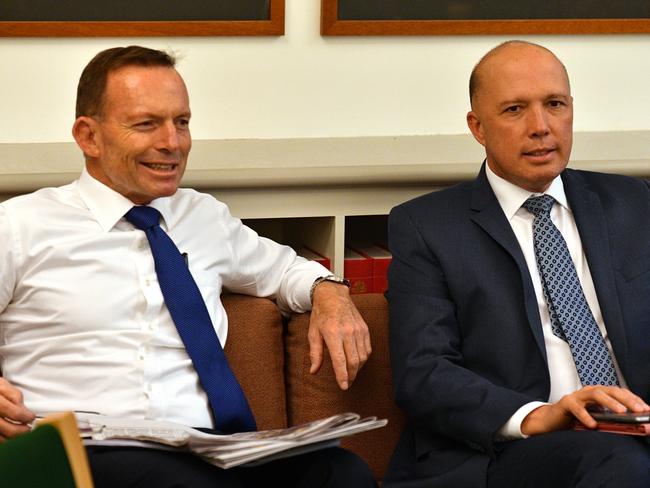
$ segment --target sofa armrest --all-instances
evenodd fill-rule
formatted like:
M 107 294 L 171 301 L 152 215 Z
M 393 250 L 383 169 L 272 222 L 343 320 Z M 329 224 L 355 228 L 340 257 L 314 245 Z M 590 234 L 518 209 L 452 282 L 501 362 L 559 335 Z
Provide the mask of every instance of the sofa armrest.
M 224 350 L 232 369 L 241 385 L 250 405 L 260 430 L 283 428 L 287 426 L 284 366 L 283 320 L 279 310 L 275 303 L 268 299 L 234 294 L 224 294 L 221 298 L 228 317 L 228 336 Z
M 343 412 L 349 411 L 358 413 L 362 416 L 375 416 L 390 420 L 386 427 L 355 435 L 343 440 L 342 445 L 357 453 L 367 461 L 376 479 L 381 480 L 404 423 L 403 415 L 394 403 L 388 343 L 388 319 L 387 302 L 382 294 L 353 295 L 353 300 L 369 327 L 373 353 L 349 390 L 343 391 L 338 388 L 329 357 L 326 351 L 322 367 L 317 374 L 310 374 L 309 344 L 307 338 L 310 313 L 295 315 L 290 320 L 285 340 L 288 420 L 290 426 Z

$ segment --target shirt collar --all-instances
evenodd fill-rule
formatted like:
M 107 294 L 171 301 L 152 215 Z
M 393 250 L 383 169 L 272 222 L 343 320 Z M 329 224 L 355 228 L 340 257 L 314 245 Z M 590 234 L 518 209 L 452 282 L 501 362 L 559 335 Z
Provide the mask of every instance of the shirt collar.
M 504 179 L 493 172 L 486 162 L 486 176 L 491 187 L 508 220 L 510 221 L 528 198 L 534 195 L 538 196 L 542 194 L 529 191 L 522 188 Z M 568 210 L 570 210 L 564 189 L 561 177 L 558 175 L 543 194 L 551 195 L 557 202 Z
M 86 168 L 84 167 L 77 183 L 80 195 L 90 212 L 105 232 L 110 231 L 134 205 L 132 201 L 99 181 L 89 174 Z M 152 201 L 149 206 L 156 208 L 161 214 L 168 231 L 170 229 L 171 222 L 170 201 L 170 197 L 162 197 Z

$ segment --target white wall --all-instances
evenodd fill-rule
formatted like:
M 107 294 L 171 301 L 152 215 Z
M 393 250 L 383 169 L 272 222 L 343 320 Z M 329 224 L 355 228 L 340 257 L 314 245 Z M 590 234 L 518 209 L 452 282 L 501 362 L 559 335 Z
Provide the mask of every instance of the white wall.
M 0 38 L 0 143 L 52 142 L 72 141 L 69 131 L 73 118 L 76 81 L 83 67 L 97 51 L 108 47 L 137 43 L 157 48 L 170 48 L 184 57 L 178 67 L 188 83 L 194 115 L 192 126 L 194 139 L 332 137 L 467 133 L 464 120 L 468 105 L 466 84 L 472 66 L 485 51 L 506 38 L 494 36 L 322 38 L 319 33 L 320 0 L 286 0 L 286 36 L 274 38 L 223 38 L 35 39 Z M 650 35 L 601 36 L 530 36 L 525 38 L 548 46 L 565 62 L 571 76 L 576 108 L 575 131 L 618 131 L 650 129 Z

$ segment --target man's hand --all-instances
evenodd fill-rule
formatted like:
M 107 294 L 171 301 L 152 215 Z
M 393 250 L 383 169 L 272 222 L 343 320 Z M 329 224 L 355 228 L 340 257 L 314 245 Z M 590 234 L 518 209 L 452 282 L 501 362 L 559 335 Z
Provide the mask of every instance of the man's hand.
M 30 427 L 26 425 L 35 419 L 35 415 L 23 405 L 22 393 L 3 378 L 0 378 L 0 442 L 18 435 L 29 431 Z
M 650 408 L 643 399 L 634 394 L 629 390 L 613 386 L 587 386 L 575 392 L 562 397 L 558 403 L 540 406 L 528 414 L 521 423 L 521 432 L 526 435 L 534 435 L 568 428 L 575 418 L 587 427 L 592 429 L 596 427 L 597 423 L 586 410 L 589 405 L 599 405 L 617 413 L 622 413 L 626 411 L 638 412 L 649 411 Z
M 308 335 L 311 364 L 310 373 L 314 374 L 320 369 L 323 359 L 323 339 L 328 348 L 337 382 L 342 390 L 346 390 L 356 378 L 357 373 L 367 360 L 371 352 L 371 347 L 368 327 L 351 301 L 348 288 L 344 285 L 325 281 L 317 285 L 313 294 L 313 302 Z

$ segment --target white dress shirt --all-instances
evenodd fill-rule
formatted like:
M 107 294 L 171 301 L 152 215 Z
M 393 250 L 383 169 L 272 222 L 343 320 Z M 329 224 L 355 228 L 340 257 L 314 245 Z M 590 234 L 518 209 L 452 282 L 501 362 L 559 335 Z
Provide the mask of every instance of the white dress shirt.
M 79 180 L 59 188 L 48 188 L 0 203 L 0 362 L 3 377 L 22 391 L 26 407 L 37 413 L 65 410 L 97 412 L 108 415 L 174 421 L 193 426 L 213 427 L 208 401 L 163 300 L 146 235 L 122 217 L 134 205 L 123 196 L 94 179 L 84 170 Z M 222 289 L 251 295 L 275 297 L 283 310 L 301 312 L 311 308 L 309 291 L 314 279 L 330 273 L 318 264 L 296 256 L 292 249 L 261 237 L 230 215 L 227 206 L 208 195 L 180 188 L 174 196 L 156 199 L 150 204 L 162 213 L 161 225 L 182 252 L 187 254 L 189 268 L 203 296 L 214 328 L 222 344 L 226 341 L 228 322 L 220 297 Z
M 548 402 L 555 403 L 565 395 L 574 392 L 582 387 L 568 343 L 553 333 L 547 304 L 543 294 L 542 283 L 536 261 L 533 240 L 533 215 L 521 206 L 531 195 L 540 195 L 521 188 L 496 175 L 486 163 L 486 175 L 500 205 L 514 232 L 525 258 L 535 291 L 542 327 L 547 356 L 551 387 Z M 613 353 L 598 301 L 594 285 L 575 221 L 564 191 L 563 182 L 558 175 L 544 193 L 553 197 L 556 201 L 551 211 L 551 219 L 564 237 L 577 272 L 585 297 L 612 357 L 621 386 L 624 386 L 624 380 Z M 520 408 L 510 419 L 499 432 L 499 438 L 522 438 L 521 423 L 530 412 L 544 403 L 540 402 L 532 402 Z

